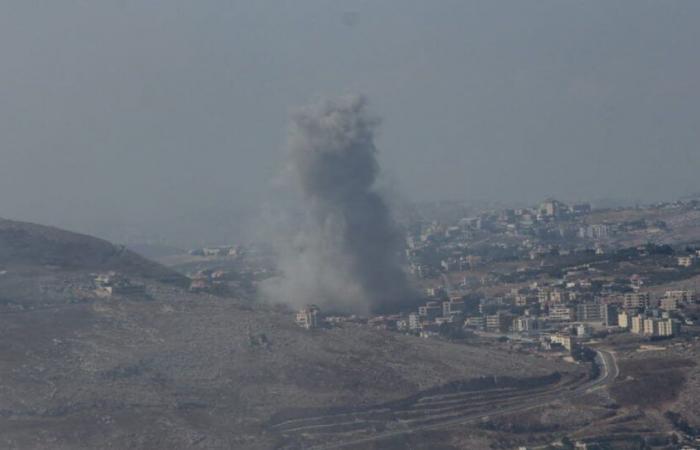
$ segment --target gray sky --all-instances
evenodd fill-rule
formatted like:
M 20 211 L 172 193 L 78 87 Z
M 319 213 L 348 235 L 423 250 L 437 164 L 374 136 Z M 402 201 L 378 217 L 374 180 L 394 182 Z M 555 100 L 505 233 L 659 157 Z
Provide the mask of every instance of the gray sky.
M 199 1 L 3 1 L 0 14 L 0 216 L 60 225 L 113 238 L 137 240 L 159 228 L 177 230 L 178 237 L 195 241 L 218 232 L 211 224 L 252 206 L 263 198 L 284 161 L 282 153 L 290 110 L 320 97 L 360 91 L 370 98 L 372 112 L 384 118 L 378 144 L 384 172 L 406 199 L 478 199 L 533 202 L 548 195 L 569 199 L 620 198 L 654 200 L 700 191 L 700 1 L 599 0 L 429 1 Z

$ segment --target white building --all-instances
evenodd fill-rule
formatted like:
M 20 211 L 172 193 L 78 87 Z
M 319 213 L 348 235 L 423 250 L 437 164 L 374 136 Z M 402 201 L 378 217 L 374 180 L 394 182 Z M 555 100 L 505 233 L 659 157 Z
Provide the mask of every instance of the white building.
M 319 309 L 316 305 L 311 305 L 306 308 L 299 310 L 296 314 L 296 324 L 306 329 L 313 329 L 318 327 L 319 315 Z

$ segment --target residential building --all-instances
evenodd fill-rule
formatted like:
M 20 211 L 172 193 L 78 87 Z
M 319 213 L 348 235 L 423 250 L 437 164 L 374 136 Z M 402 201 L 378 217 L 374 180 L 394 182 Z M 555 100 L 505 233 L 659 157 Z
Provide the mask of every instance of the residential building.
M 486 315 L 486 327 L 487 331 L 496 332 L 503 332 L 507 331 L 511 323 L 510 315 L 506 314 L 502 312 L 497 313 L 492 315 Z
M 614 305 L 610 304 L 600 304 L 603 325 L 609 327 L 618 325 L 618 318 L 617 309 Z
M 685 304 L 693 303 L 696 299 L 695 291 L 691 290 L 684 289 L 682 290 L 670 290 L 665 292 L 664 298 L 672 298 L 676 299 L 680 303 L 687 303 Z
M 674 311 L 678 309 L 680 301 L 679 301 L 678 297 L 664 297 L 660 299 L 659 307 L 664 310 L 667 311 Z
M 424 306 L 420 306 L 418 310 L 419 315 L 429 321 L 432 321 L 442 313 L 442 306 L 438 302 L 430 301 L 432 302 L 427 302 Z
M 410 313 L 409 316 L 408 323 L 409 329 L 413 331 L 418 330 L 421 328 L 421 317 L 416 313 Z
M 693 266 L 696 262 L 697 258 L 693 255 L 689 256 L 686 256 L 678 257 L 678 266 L 685 267 L 689 267 Z
M 624 308 L 629 309 L 639 309 L 648 308 L 650 305 L 650 294 L 647 292 L 635 292 L 633 293 L 627 293 L 623 295 L 623 304 Z
M 644 331 L 644 317 L 640 315 L 637 315 L 631 318 L 631 332 L 638 334 L 642 334 Z
M 549 309 L 549 313 L 548 315 L 550 320 L 559 321 L 571 321 L 575 319 L 575 311 L 570 307 L 563 305 L 552 305 Z
M 618 315 L 618 326 L 624 328 L 630 328 L 631 326 L 631 318 L 629 314 L 625 311 L 621 311 Z
M 298 311 L 296 315 L 296 324 L 306 329 L 313 329 L 318 327 L 319 319 L 319 309 L 316 305 L 311 305 L 307 307 Z
M 561 333 L 556 333 L 558 334 L 553 334 L 550 338 L 552 344 L 558 344 L 563 346 L 567 350 L 571 352 L 577 345 L 577 341 L 576 338 L 570 335 Z
M 563 303 L 565 303 L 569 301 L 569 294 L 568 292 L 556 289 L 556 290 L 551 291 L 549 298 L 549 302 L 552 303 L 558 304 Z
M 520 332 L 526 332 L 531 331 L 537 329 L 537 321 L 534 317 L 521 316 L 523 317 L 518 317 L 513 320 L 513 326 L 512 324 L 513 331 Z
M 464 325 L 466 327 L 475 329 L 480 330 L 486 330 L 486 318 L 482 316 L 474 316 L 466 318 Z
M 601 305 L 597 303 L 581 303 L 576 306 L 576 320 L 584 322 L 603 322 L 603 318 L 604 310 L 606 305 Z
M 658 324 L 660 320 L 652 318 L 645 318 L 643 321 L 643 334 L 650 336 L 658 336 L 659 332 Z
M 581 323 L 574 326 L 573 329 L 577 337 L 586 337 L 590 335 L 591 330 L 590 326 L 589 326 L 585 324 Z
M 445 317 L 456 314 L 463 314 L 465 310 L 465 302 L 461 300 L 449 300 L 451 301 L 446 301 L 442 303 L 442 315 Z
M 679 321 L 671 319 L 665 319 L 659 320 L 658 327 L 658 336 L 667 337 L 678 335 L 680 331 L 681 326 Z

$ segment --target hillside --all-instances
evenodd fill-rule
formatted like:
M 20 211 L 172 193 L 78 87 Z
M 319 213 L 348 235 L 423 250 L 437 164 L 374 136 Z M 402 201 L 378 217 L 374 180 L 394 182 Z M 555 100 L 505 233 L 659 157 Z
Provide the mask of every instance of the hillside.
M 0 268 L 5 270 L 29 268 L 35 271 L 42 269 L 59 269 L 63 271 L 91 271 L 95 272 L 113 270 L 129 275 L 155 280 L 174 283 L 186 286 L 187 279 L 175 272 L 149 260 L 123 247 L 112 244 L 104 240 L 51 227 L 22 222 L 0 219 Z
M 6 273 L 0 281 L 0 335 L 0 447 L 11 449 L 82 449 L 105 448 L 157 449 L 264 449 L 293 444 L 295 438 L 281 434 L 271 424 L 286 417 L 300 417 L 330 408 L 359 408 L 407 398 L 421 391 L 455 381 L 467 381 L 486 376 L 507 376 L 525 380 L 537 376 L 570 378 L 583 375 L 580 367 L 510 351 L 506 347 L 457 344 L 400 335 L 351 324 L 336 328 L 308 331 L 295 326 L 289 310 L 249 304 L 235 299 L 192 294 L 174 284 L 159 281 L 172 278 L 168 270 L 104 241 L 50 228 L 4 221 L 0 225 L 0 259 Z M 146 297 L 101 299 L 84 294 L 89 271 L 118 270 L 146 283 Z M 21 269 L 21 276 L 10 276 Z M 76 289 L 83 293 L 77 300 Z

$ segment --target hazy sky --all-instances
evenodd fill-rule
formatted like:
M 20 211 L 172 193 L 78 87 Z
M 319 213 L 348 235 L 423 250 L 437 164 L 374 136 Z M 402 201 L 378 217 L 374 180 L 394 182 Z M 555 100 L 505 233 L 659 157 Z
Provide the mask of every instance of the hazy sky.
M 218 217 L 260 201 L 281 166 L 290 109 L 322 97 L 357 91 L 368 95 L 372 111 L 384 119 L 378 144 L 385 175 L 407 199 L 478 199 L 533 202 L 550 194 L 565 199 L 626 198 L 655 200 L 700 191 L 700 1 L 645 0 L 383 1 L 110 1 L 17 2 L 1 2 L 0 21 L 0 216 L 55 224 L 112 237 L 149 235 L 158 227 L 172 227 L 196 241 Z

